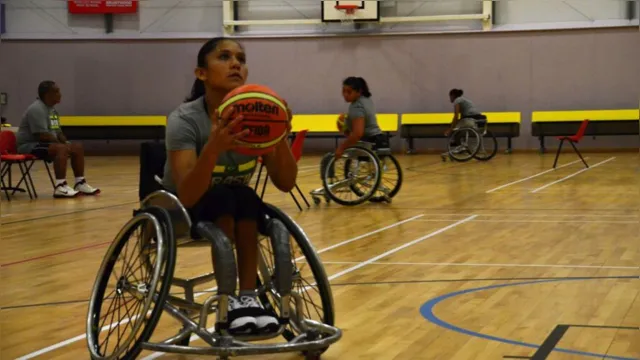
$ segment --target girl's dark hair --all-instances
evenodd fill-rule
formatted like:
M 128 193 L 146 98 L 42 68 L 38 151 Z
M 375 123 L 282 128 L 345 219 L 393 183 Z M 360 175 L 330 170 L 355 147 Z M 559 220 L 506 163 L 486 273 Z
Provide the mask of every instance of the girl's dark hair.
M 455 89 L 450 90 L 449 95 L 454 97 L 457 98 L 463 95 L 464 93 L 462 89 L 457 89 L 453 88 Z
M 371 93 L 368 86 L 367 82 L 361 77 L 348 77 L 343 81 L 343 85 L 344 85 L 348 86 L 357 91 L 363 96 L 367 98 L 371 97 Z
M 223 37 L 216 37 L 207 41 L 200 49 L 197 56 L 197 67 L 206 68 L 207 66 L 207 57 L 211 52 L 215 51 L 218 46 L 222 41 L 227 40 L 236 41 L 231 39 Z M 185 100 L 185 102 L 190 102 L 195 100 L 205 95 L 205 85 L 203 81 L 196 78 L 194 82 L 189 96 Z

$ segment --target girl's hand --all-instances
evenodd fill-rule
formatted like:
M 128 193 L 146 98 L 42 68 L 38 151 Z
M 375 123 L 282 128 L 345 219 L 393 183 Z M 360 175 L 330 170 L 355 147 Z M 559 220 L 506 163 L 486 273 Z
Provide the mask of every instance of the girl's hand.
M 238 133 L 233 134 L 232 131 L 243 119 L 242 115 L 235 117 L 232 121 L 228 121 L 231 113 L 233 112 L 230 111 L 220 117 L 217 109 L 210 117 L 212 126 L 208 141 L 210 142 L 217 153 L 221 153 L 235 148 L 239 145 L 237 141 L 250 133 L 250 129 L 246 129 Z

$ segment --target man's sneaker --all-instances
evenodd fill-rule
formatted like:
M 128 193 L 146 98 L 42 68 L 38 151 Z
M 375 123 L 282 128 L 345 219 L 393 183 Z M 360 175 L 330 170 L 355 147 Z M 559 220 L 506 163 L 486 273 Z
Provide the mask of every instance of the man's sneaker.
M 229 310 L 228 317 L 230 326 L 229 330 L 230 334 L 239 335 L 254 334 L 258 332 L 263 333 L 277 331 L 279 325 L 276 318 L 269 315 L 262 305 L 258 301 L 255 297 L 249 296 L 241 296 L 238 298 L 229 296 Z
M 92 187 L 84 179 L 77 183 L 76 183 L 74 187 L 77 192 L 84 195 L 95 195 L 99 193 L 100 193 L 100 189 Z
M 66 181 L 64 182 L 59 184 L 55 186 L 54 193 L 54 198 L 70 198 L 74 197 L 78 195 L 78 191 L 76 191 L 68 186 L 67 182 Z

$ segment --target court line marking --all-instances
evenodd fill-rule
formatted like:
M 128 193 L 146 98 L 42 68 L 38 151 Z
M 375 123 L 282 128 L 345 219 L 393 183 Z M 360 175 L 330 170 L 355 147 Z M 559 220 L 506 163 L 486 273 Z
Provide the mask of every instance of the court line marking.
M 546 170 L 528 177 L 527 177 L 511 182 L 486 191 L 486 193 L 491 193 L 493 192 L 512 185 L 522 182 L 556 170 L 582 161 L 580 160 L 575 160 L 577 161 L 569 162 L 569 163 L 558 166 L 554 169 L 554 168 Z M 585 160 L 589 159 L 590 158 L 586 157 Z
M 79 251 L 91 249 L 108 245 L 114 241 L 107 241 L 109 242 L 104 242 L 92 244 L 75 248 L 64 250 L 54 253 L 46 254 L 30 258 L 15 261 L 3 264 L 0 264 L 0 268 L 2 268 L 25 263 L 44 259 L 50 257 L 66 254 Z
M 593 269 L 606 269 L 629 270 L 640 270 L 640 267 L 626 266 L 582 265 L 571 265 L 549 264 L 511 264 L 489 263 L 457 263 L 435 262 L 372 262 L 371 265 L 384 265 L 419 266 L 457 266 L 480 267 L 521 267 L 544 268 L 565 268 L 576 269 L 580 268 Z M 339 261 L 323 261 L 323 264 L 356 264 L 359 262 Z
M 625 218 L 636 218 L 640 219 L 640 214 L 636 215 L 626 214 L 588 214 L 584 213 L 568 214 L 558 214 L 548 213 L 544 214 L 534 213 L 519 213 L 509 212 L 511 213 L 496 214 L 498 213 L 490 214 L 476 214 L 480 217 L 514 217 L 518 218 L 527 217 L 599 217 L 609 217 L 616 218 L 614 217 Z M 424 213 L 423 216 L 467 216 L 472 215 L 471 213 Z
M 356 265 L 346 269 L 328 277 L 329 282 L 330 281 L 345 275 L 365 266 L 370 263 L 374 262 L 377 260 L 392 254 L 421 242 L 446 231 L 464 223 L 474 218 L 477 215 L 473 215 L 464 219 L 432 232 L 424 236 L 404 244 L 386 252 L 359 263 Z M 165 353 L 155 352 L 141 360 L 151 360 L 159 357 L 165 355 Z M 199 337 L 193 334 L 189 341 L 194 341 L 199 339 Z M 305 290 L 311 286 L 308 286 L 303 289 Z
M 82 213 L 102 210 L 129 205 L 136 204 L 140 201 L 131 201 L 129 202 L 121 203 L 92 208 L 83 209 L 69 212 L 52 214 L 48 215 L 38 216 L 30 218 L 24 218 L 17 220 L 6 222 L 0 223 L 1 225 L 7 225 L 26 222 L 53 218 L 62 216 L 71 215 Z M 55 208 L 55 206 L 48 208 L 47 210 Z
M 606 163 L 615 159 L 617 157 L 612 157 L 593 165 L 588 168 L 585 168 L 578 171 L 565 177 L 542 186 L 535 189 L 530 192 L 532 193 L 536 193 L 555 184 L 559 183 L 566 180 L 578 175 L 584 172 Z
M 393 254 L 397 252 L 419 243 L 430 238 L 440 234 L 469 221 L 473 220 L 478 215 L 473 215 L 442 228 L 432 232 L 426 235 L 404 244 L 393 249 L 371 258 L 365 261 L 361 262 L 356 265 L 339 272 L 329 277 L 328 280 L 330 281 L 337 278 L 354 271 L 367 265 L 375 262 L 378 260 Z
M 439 304 L 446 300 L 462 295 L 494 289 L 514 286 L 529 285 L 535 285 L 555 282 L 566 281 L 600 280 L 607 279 L 632 279 L 637 278 L 634 276 L 614 276 L 610 277 L 591 277 L 563 278 L 544 280 L 540 280 L 511 283 L 506 283 L 455 291 L 432 298 L 422 305 L 419 310 L 422 316 L 428 321 L 435 325 L 451 331 L 463 334 L 468 336 L 506 344 L 538 349 L 540 345 L 518 341 L 482 333 L 467 329 L 445 321 L 435 315 L 434 308 Z M 562 348 L 554 348 L 554 351 L 565 353 L 599 358 L 604 359 L 627 360 L 638 360 L 632 358 L 603 354 L 598 354 L 570 349 Z
M 420 214 L 413 217 L 388 225 L 384 227 L 358 236 L 320 250 L 315 252 L 319 254 L 330 250 L 378 233 L 406 223 L 414 220 L 424 215 L 425 214 Z M 31 359 L 66 346 L 81 340 L 86 339 L 86 333 L 85 333 L 49 346 L 33 352 L 18 358 L 15 360 L 26 360 Z M 212 287 L 214 288 L 206 289 L 201 292 L 196 292 L 194 295 L 194 299 L 217 289 L 217 287 Z M 106 325 L 101 329 L 101 332 L 109 329 L 117 323 L 112 324 Z M 131 320 L 129 319 L 125 319 L 119 324 L 125 324 Z M 148 357 L 147 359 L 152 359 L 154 358 Z
M 514 223 L 600 223 L 623 224 L 640 224 L 640 220 L 635 221 L 613 220 L 518 220 L 508 219 L 496 220 L 482 219 L 472 220 L 475 222 L 483 222 Z M 419 222 L 438 222 L 447 221 L 447 219 L 420 219 Z M 457 220 L 455 219 L 451 219 L 448 221 Z

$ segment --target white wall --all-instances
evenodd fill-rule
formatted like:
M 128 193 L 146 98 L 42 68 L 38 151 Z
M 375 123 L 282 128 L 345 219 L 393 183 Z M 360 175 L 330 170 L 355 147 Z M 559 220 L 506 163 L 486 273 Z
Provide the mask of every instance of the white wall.
M 114 16 L 114 34 L 105 34 L 105 18 L 100 15 L 86 15 L 68 14 L 66 0 L 0 0 L 7 5 L 6 13 L 7 27 L 5 38 L 38 38 L 42 39 L 65 38 L 77 39 L 86 38 L 197 38 L 222 34 L 222 0 L 141 0 L 138 14 Z M 626 0 L 500 0 L 495 2 L 496 30 L 525 29 L 563 27 L 617 26 L 639 23 L 637 19 L 632 23 L 626 20 Z M 320 19 L 320 4 L 318 0 L 243 0 L 238 3 L 240 19 Z M 479 0 L 462 0 L 392 1 L 384 0 L 381 7 L 381 16 L 405 16 L 481 14 L 483 3 Z M 450 21 L 439 22 L 380 25 L 369 25 L 364 28 L 376 31 L 412 31 L 416 32 L 481 30 L 480 21 Z M 336 30 L 352 30 L 337 24 L 326 26 L 253 27 L 240 29 L 260 32 L 295 33 L 305 32 L 330 33 Z

